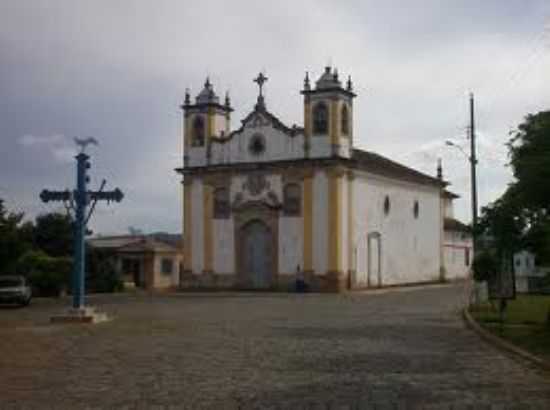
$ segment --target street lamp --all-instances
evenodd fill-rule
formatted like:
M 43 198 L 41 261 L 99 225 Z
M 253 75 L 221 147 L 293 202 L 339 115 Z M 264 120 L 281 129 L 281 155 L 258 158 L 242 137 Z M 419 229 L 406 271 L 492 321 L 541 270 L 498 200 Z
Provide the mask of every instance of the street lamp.
M 475 148 L 472 150 L 471 155 L 468 155 L 464 149 L 459 145 L 449 140 L 445 141 L 445 143 L 448 146 L 454 147 L 462 153 L 466 158 L 470 164 L 471 172 L 471 194 L 472 216 L 472 221 L 474 248 L 474 255 L 475 253 L 475 249 L 476 229 L 478 221 L 477 198 L 477 191 L 476 170 L 477 160 L 475 156 Z
M 470 157 L 463 148 L 459 145 L 450 140 L 446 140 L 445 143 L 448 147 L 449 146 L 453 147 L 457 149 L 466 157 L 468 161 L 470 161 Z
M 472 228 L 473 250 L 473 255 L 475 258 L 476 246 L 476 230 L 478 222 L 478 212 L 476 167 L 477 163 L 476 155 L 475 142 L 474 113 L 474 109 L 473 94 L 470 94 L 470 119 L 471 123 L 469 128 L 470 134 L 470 155 L 468 155 L 464 149 L 459 145 L 447 139 L 444 143 L 459 150 L 467 159 L 470 164 L 471 184 L 471 195 L 472 217 Z

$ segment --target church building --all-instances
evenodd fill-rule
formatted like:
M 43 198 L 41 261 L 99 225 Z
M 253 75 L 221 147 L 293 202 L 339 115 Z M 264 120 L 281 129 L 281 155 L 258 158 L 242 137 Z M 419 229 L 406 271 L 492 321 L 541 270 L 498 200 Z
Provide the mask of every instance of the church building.
M 313 85 L 307 73 L 303 85 L 303 127 L 286 125 L 268 109 L 263 93 L 263 85 L 267 79 L 263 74 L 258 75 L 259 94 L 253 110 L 243 119 L 239 128 L 232 131 L 230 121 L 233 109 L 228 96 L 221 102 L 209 80 L 193 102 L 187 91 L 184 104 L 183 167 L 176 170 L 183 176 L 183 268 L 180 274 L 180 286 L 210 289 L 290 289 L 297 278 L 303 278 L 312 290 L 333 291 L 445 280 L 444 233 L 449 197 L 443 177 L 426 175 L 375 153 L 354 148 L 354 92 L 351 77 L 343 83 L 335 70 L 328 66 Z M 467 273 L 468 265 L 462 272 L 453 275 L 453 279 Z

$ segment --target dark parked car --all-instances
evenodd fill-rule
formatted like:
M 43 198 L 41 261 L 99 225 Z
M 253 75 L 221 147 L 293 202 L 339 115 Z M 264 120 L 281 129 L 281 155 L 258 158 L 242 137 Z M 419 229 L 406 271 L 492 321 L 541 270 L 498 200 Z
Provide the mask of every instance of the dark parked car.
M 26 279 L 22 276 L 0 276 L 0 303 L 17 303 L 26 306 L 30 303 L 32 295 L 31 288 Z

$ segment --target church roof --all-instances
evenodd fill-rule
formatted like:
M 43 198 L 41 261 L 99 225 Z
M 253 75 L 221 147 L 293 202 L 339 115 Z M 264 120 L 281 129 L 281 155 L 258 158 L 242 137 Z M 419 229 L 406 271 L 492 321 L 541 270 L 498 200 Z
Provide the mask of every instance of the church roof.
M 202 104 L 213 103 L 218 104 L 219 102 L 219 98 L 215 93 L 213 87 L 208 78 L 207 78 L 203 88 L 196 98 L 196 103 L 198 104 Z
M 352 157 L 351 160 L 356 162 L 360 168 L 368 172 L 385 176 L 417 183 L 434 185 L 446 185 L 447 183 L 437 178 L 420 172 L 414 169 L 398 163 L 383 156 L 373 152 L 356 149 L 353 149 Z
M 470 227 L 462 222 L 456 219 L 452 218 L 445 218 L 444 221 L 444 230 L 449 231 L 466 232 L 470 232 Z
M 326 66 L 324 72 L 321 76 L 316 83 L 316 89 L 319 90 L 326 89 L 341 88 L 341 83 L 338 79 L 338 75 L 336 71 L 331 72 L 331 66 Z
M 319 158 L 309 158 L 269 161 L 249 162 L 226 164 L 220 164 L 201 166 L 186 169 L 177 167 L 176 171 L 182 174 L 207 171 L 218 172 L 224 169 L 255 170 L 253 169 L 285 166 L 303 166 L 316 165 L 323 166 L 338 165 L 347 166 L 360 169 L 375 174 L 384 176 L 395 179 L 421 184 L 442 187 L 447 185 L 448 183 L 439 179 L 420 172 L 391 160 L 381 155 L 368 151 L 353 149 L 352 157 L 348 159 L 339 157 Z
M 249 113 L 242 121 L 243 126 L 251 120 L 255 116 L 258 114 L 262 114 L 264 116 L 272 123 L 273 127 L 282 131 L 292 136 L 305 130 L 301 127 L 295 126 L 289 127 L 285 124 L 276 116 L 266 109 L 265 105 L 261 105 L 257 104 L 254 109 L 254 110 Z M 241 129 L 237 130 L 232 133 L 237 133 L 242 131 L 242 126 Z
M 459 195 L 447 190 L 444 190 L 443 192 L 443 196 L 447 198 L 454 199 L 460 198 L 460 195 Z

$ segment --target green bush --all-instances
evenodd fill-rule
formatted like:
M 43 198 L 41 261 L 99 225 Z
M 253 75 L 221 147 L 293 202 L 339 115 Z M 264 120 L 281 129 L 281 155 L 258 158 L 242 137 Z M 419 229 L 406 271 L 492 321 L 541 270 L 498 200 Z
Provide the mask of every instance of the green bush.
M 476 255 L 472 265 L 473 275 L 474 279 L 478 282 L 487 281 L 495 277 L 498 269 L 498 263 L 496 258 L 491 252 L 487 251 L 483 251 Z
M 30 282 L 33 289 L 33 294 L 40 296 L 58 296 L 62 290 L 69 286 L 72 266 L 72 262 L 71 258 L 65 257 L 52 257 L 41 251 L 28 251 L 19 258 L 17 265 L 17 272 L 26 277 Z
M 87 273 L 88 271 L 87 284 L 88 290 L 93 292 L 106 293 L 118 292 L 123 291 L 124 287 L 123 281 L 118 277 L 114 261 L 110 258 L 102 257 L 92 253 L 88 259 L 88 264 Z

